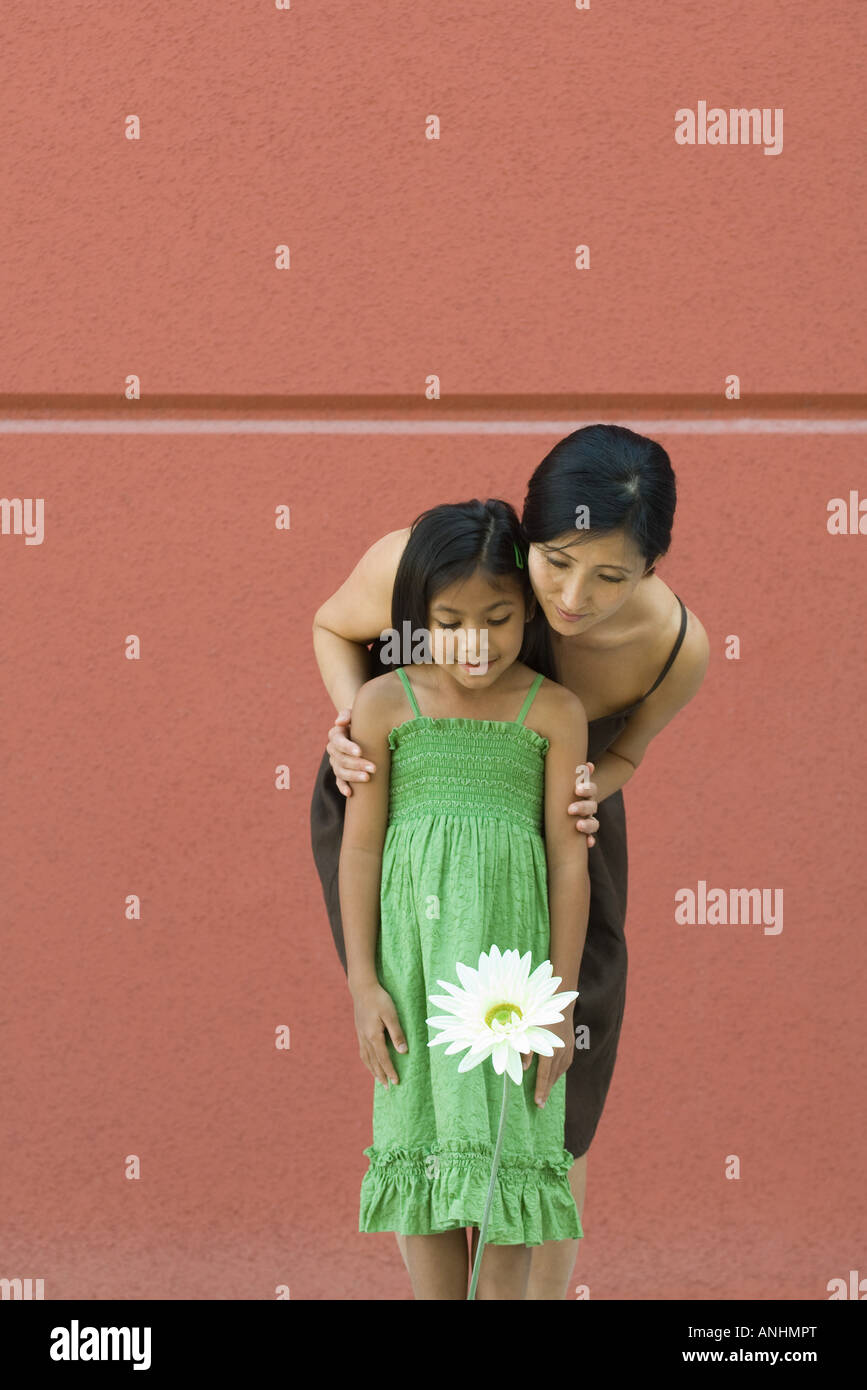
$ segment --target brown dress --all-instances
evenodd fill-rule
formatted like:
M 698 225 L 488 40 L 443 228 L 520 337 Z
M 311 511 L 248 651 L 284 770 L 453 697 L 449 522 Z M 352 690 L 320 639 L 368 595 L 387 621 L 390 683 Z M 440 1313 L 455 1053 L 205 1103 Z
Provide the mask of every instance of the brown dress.
M 587 1025 L 587 1046 L 577 1046 L 566 1079 L 566 1113 L 564 1146 L 577 1159 L 589 1149 L 602 1113 L 614 1069 L 626 995 L 627 951 L 624 931 L 626 914 L 628 867 L 625 812 L 622 790 L 618 790 L 598 805 L 596 843 L 587 856 L 591 889 L 587 934 L 577 983 L 565 981 L 561 987 L 580 991 L 574 1006 L 574 1026 Z M 338 870 L 346 798 L 339 790 L 326 752 L 317 773 L 311 806 L 311 841 L 335 945 L 345 972 L 346 960 L 338 892 Z M 588 722 L 588 760 L 596 764 L 619 735 L 631 715 L 664 679 L 680 648 L 686 630 L 687 612 L 680 598 L 681 626 L 670 655 L 652 687 L 632 706 Z M 383 641 L 375 641 L 370 652 L 370 678 L 394 668 L 380 659 Z

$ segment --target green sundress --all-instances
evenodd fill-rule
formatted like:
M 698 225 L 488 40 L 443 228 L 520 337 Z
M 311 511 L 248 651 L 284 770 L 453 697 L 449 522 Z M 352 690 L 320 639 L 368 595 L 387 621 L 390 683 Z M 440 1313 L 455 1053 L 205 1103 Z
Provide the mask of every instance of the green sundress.
M 442 1011 L 427 996 L 444 993 L 440 979 L 460 985 L 456 962 L 476 969 L 480 954 L 492 946 L 532 953 L 531 969 L 550 957 L 546 853 L 543 835 L 544 759 L 550 743 L 522 722 L 544 677 L 537 673 L 516 722 L 423 716 L 405 671 L 398 669 L 415 715 L 388 733 L 392 755 L 388 822 L 382 857 L 381 922 L 376 953 L 377 978 L 393 999 L 409 1050 L 401 1055 L 385 1035 L 400 1084 L 386 1088 L 374 1080 L 373 1144 L 364 1151 L 370 1162 L 361 1184 L 359 1231 L 427 1234 L 482 1224 L 505 1083 L 488 1058 L 466 1073 L 457 1071 L 465 1052 L 446 1054 L 446 1045 L 427 1046 L 438 1033 L 425 1019 Z M 544 1108 L 536 1107 L 534 1096 L 538 1059 L 535 1053 L 519 1087 L 510 1079 L 506 1126 L 486 1239 L 491 1243 L 532 1245 L 584 1235 L 568 1178 L 573 1156 L 564 1146 L 565 1074 L 554 1085 Z

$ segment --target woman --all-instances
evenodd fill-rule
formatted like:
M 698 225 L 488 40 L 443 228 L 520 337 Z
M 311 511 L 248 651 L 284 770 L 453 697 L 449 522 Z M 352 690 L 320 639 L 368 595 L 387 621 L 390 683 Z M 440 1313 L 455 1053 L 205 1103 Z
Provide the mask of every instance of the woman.
M 588 835 L 591 896 L 588 928 L 578 981 L 563 981 L 563 987 L 579 989 L 573 1017 L 580 1036 L 566 1080 L 566 1148 L 576 1157 L 569 1178 L 582 1219 L 588 1150 L 600 1118 L 612 1076 L 625 1001 L 627 954 L 624 932 L 627 894 L 627 847 L 622 787 L 635 772 L 651 740 L 698 691 L 708 664 L 708 640 L 701 623 L 655 573 L 655 564 L 668 552 L 676 501 L 675 479 L 667 453 L 659 444 L 622 426 L 597 424 L 575 431 L 555 446 L 530 478 L 522 517 L 532 589 L 549 625 L 557 679 L 582 699 L 588 719 L 590 769 L 595 781 L 576 790 L 582 799 L 568 807 L 578 830 Z M 393 579 L 410 529 L 391 532 L 369 548 L 345 583 L 316 611 L 313 646 L 324 682 L 338 712 L 319 771 L 311 809 L 312 842 L 336 947 L 346 969 L 337 890 L 337 873 L 344 806 L 352 783 L 377 774 L 350 739 L 351 705 L 361 684 L 382 670 L 380 636 L 391 624 Z M 533 1248 L 528 1299 L 563 1299 L 577 1254 L 578 1241 L 558 1241 Z

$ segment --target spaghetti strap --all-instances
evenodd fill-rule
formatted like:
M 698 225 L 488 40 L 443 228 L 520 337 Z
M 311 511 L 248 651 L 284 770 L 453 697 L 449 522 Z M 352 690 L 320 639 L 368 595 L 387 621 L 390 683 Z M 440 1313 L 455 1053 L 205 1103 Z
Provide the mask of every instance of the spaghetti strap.
M 415 695 L 405 670 L 401 667 L 397 667 L 397 673 L 403 684 L 413 710 L 417 717 L 422 717 Z
M 536 674 L 536 676 L 529 690 L 517 719 L 516 724 L 522 724 L 533 700 L 544 677 L 542 673 Z
M 681 622 L 678 636 L 663 668 L 653 685 L 645 695 L 641 697 L 641 701 L 645 700 L 657 688 L 668 672 L 676 657 L 681 647 L 687 624 L 687 611 L 680 597 L 676 595 L 681 608 Z

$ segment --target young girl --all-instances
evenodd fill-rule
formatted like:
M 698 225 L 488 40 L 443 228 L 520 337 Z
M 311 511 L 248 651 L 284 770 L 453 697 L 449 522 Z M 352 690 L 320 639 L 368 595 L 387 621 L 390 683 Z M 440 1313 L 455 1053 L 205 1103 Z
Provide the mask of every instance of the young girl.
M 587 748 L 587 722 L 580 699 L 551 680 L 547 626 L 530 589 L 521 524 L 508 503 L 475 501 L 433 508 L 415 521 L 394 583 L 392 625 L 412 675 L 400 667 L 362 685 L 352 709 L 353 735 L 379 768 L 377 778 L 357 785 L 347 807 L 339 867 L 339 896 L 361 1059 L 375 1077 L 372 1144 L 361 1190 L 359 1230 L 403 1232 L 414 1295 L 421 1299 L 466 1299 L 470 1261 L 465 1230 L 481 1226 L 505 1084 L 488 1060 L 460 1074 L 461 1056 L 427 1044 L 436 1034 L 427 1024 L 443 981 L 459 984 L 456 962 L 474 968 L 491 946 L 532 953 L 532 969 L 549 958 L 564 990 L 576 988 L 588 917 L 587 848 L 566 810 Z M 505 1131 L 477 1293 L 478 1298 L 524 1298 L 532 1245 L 584 1235 L 567 1175 L 574 1158 L 564 1147 L 565 1075 L 575 1051 L 571 1005 L 559 1025 L 549 1025 L 565 1044 L 550 1058 L 525 1054 L 522 1087 L 511 1082 Z

